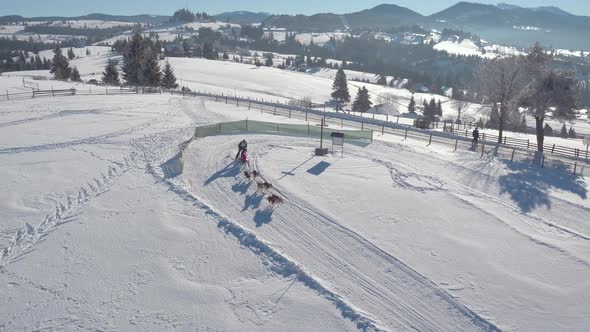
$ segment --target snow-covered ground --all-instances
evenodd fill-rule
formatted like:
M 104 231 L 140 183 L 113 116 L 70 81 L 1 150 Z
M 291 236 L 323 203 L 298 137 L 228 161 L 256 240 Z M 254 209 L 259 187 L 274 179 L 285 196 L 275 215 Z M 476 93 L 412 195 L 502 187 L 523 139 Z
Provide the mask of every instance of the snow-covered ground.
M 311 154 L 318 140 L 255 134 L 213 137 L 193 141 L 182 156 L 183 174 L 168 174 L 159 167 L 179 153 L 179 145 L 191 137 L 195 125 L 237 120 L 290 121 L 232 105 L 164 95 L 72 97 L 0 103 L 0 166 L 3 190 L 0 197 L 0 252 L 6 247 L 1 260 L 0 319 L 5 330 L 44 329 L 158 330 L 165 329 L 200 330 L 355 330 L 356 325 L 338 309 L 347 307 L 346 316 L 386 330 L 477 330 L 495 326 L 503 330 L 583 330 L 590 322 L 586 308 L 590 305 L 590 229 L 585 221 L 590 207 L 585 180 L 566 174 L 498 160 L 461 149 L 454 153 L 448 147 L 384 135 L 368 146 L 345 145 L 344 157 L 315 158 Z M 243 137 L 248 140 L 252 168 L 256 168 L 286 202 L 274 211 L 232 162 L 236 143 Z M 218 77 L 217 85 L 230 84 Z

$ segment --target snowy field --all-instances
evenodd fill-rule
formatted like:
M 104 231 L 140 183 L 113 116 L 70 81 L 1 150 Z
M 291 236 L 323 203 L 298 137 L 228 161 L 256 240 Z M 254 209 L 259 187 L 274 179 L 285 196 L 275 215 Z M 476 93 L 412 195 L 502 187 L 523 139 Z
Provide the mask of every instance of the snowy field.
M 54 98 L 0 103 L 0 153 L 2 176 L 0 240 L 1 263 L 0 322 L 5 330 L 58 329 L 143 330 L 179 329 L 184 330 L 355 330 L 358 322 L 386 330 L 476 330 L 494 327 L 504 330 L 583 330 L 590 322 L 586 308 L 590 305 L 590 228 L 584 220 L 590 208 L 585 180 L 570 175 L 502 161 L 463 150 L 453 153 L 446 147 L 424 147 L 424 142 L 379 135 L 371 145 L 346 145 L 344 157 L 311 157 L 317 140 L 263 135 L 209 137 L 191 142 L 183 156 L 184 172 L 173 178 L 159 167 L 178 153 L 180 144 L 190 138 L 195 125 L 237 120 L 289 121 L 234 106 L 188 98 L 152 95 Z M 232 162 L 237 140 L 248 138 L 252 169 L 257 168 L 286 202 L 274 211 Z M 296 265 L 299 278 L 278 262 L 283 258 Z M 336 303 L 349 307 L 357 315 L 343 314 Z M 235 234 L 255 234 L 257 241 Z
M 6 330 L 160 330 L 164 329 L 237 331 L 261 329 L 276 330 L 284 328 L 299 330 L 311 327 L 336 331 L 352 331 L 356 328 L 350 320 L 343 319 L 334 305 L 300 282 L 273 271 L 270 262 L 243 247 L 217 227 L 218 220 L 206 209 L 172 191 L 152 169 L 176 153 L 177 145 L 190 137 L 194 125 L 243 118 L 246 111 L 192 100 L 156 96 L 118 97 L 79 97 L 0 104 L 0 155 L 3 173 L 0 215 L 1 280 L 0 297 L 0 326 Z

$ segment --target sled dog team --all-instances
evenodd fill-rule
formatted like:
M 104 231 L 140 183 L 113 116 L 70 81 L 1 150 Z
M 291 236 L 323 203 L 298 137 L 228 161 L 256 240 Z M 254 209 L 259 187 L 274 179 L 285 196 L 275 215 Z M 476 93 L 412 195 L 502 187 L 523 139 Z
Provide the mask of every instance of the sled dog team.
M 238 146 L 238 151 L 235 158 L 235 161 L 239 160 L 245 165 L 249 166 L 249 161 L 247 153 L 247 144 L 246 140 L 242 140 Z M 275 194 L 271 194 L 266 198 L 267 202 L 271 205 L 273 209 L 284 203 L 284 200 L 279 196 Z M 257 181 L 257 192 L 263 193 L 263 195 L 270 191 L 273 187 L 272 184 L 266 181 L 260 182 Z M 255 170 L 251 171 L 245 170 L 243 174 L 247 180 L 255 180 L 261 177 L 259 172 Z

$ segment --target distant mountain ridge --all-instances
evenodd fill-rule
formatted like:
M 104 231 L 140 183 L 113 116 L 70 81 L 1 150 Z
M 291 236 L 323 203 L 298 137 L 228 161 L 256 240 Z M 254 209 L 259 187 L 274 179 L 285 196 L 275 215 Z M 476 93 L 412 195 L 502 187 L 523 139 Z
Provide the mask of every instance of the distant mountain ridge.
M 233 11 L 231 12 L 226 12 L 215 15 L 213 15 L 214 18 L 220 21 L 239 24 L 248 24 L 261 23 L 272 14 L 261 12 L 239 11 Z
M 171 16 L 141 14 L 143 15 L 133 15 L 129 16 L 123 15 L 112 15 L 106 14 L 95 13 L 87 15 L 74 17 L 57 16 L 37 17 L 31 17 L 29 18 L 18 15 L 0 16 L 0 23 L 30 21 L 51 21 L 74 20 L 91 20 L 112 21 L 127 22 L 131 24 L 134 23 L 149 23 L 156 24 L 168 22 Z

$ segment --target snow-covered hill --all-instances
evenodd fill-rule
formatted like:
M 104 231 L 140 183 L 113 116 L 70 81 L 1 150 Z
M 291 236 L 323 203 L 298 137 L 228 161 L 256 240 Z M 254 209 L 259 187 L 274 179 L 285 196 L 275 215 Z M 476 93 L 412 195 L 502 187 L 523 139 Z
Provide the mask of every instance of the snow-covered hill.
M 370 326 L 386 330 L 524 330 L 579 330 L 590 324 L 585 308 L 589 306 L 590 230 L 584 218 L 589 208 L 587 181 L 568 174 L 505 161 L 461 148 L 455 153 L 447 146 L 377 134 L 372 145 L 345 145 L 344 157 L 312 157 L 315 139 L 249 134 L 212 137 L 192 141 L 182 156 L 183 174 L 163 172 L 161 166 L 171 160 L 178 160 L 180 145 L 191 137 L 196 125 L 246 119 L 301 123 L 233 105 L 165 95 L 81 96 L 0 103 L 0 163 L 2 191 L 0 195 L 0 283 L 0 320 L 6 330 L 55 329 L 146 330 L 310 330 L 345 331 Z M 223 91 L 256 92 L 263 98 L 281 98 L 282 94 L 314 86 L 319 99 L 326 78 L 262 68 L 272 80 L 264 84 L 251 66 L 203 61 L 193 68 L 192 83 Z M 251 163 L 286 201 L 274 211 L 232 162 L 238 140 L 248 139 Z M 215 65 L 220 74 L 228 65 L 234 76 L 213 78 L 208 68 Z

